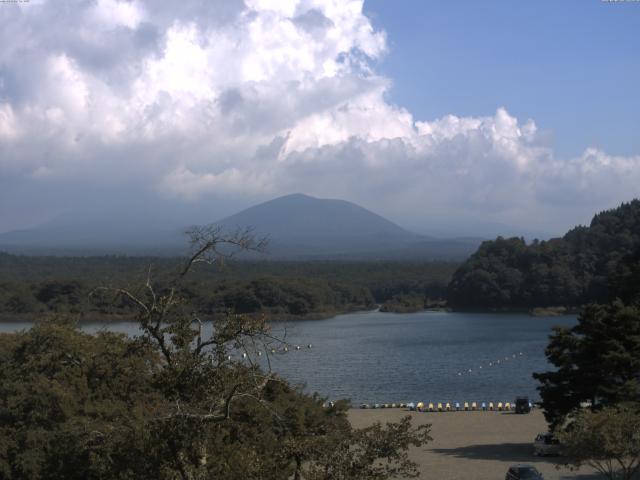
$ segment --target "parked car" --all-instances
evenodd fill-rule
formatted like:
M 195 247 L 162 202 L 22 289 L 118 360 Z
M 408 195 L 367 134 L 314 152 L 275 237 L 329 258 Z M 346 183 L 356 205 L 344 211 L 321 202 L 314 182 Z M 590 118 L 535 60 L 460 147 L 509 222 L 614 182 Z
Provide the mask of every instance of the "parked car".
M 549 433 L 542 433 L 537 435 L 534 441 L 534 455 L 543 456 L 560 455 L 560 442 L 553 434 Z
M 540 472 L 534 467 L 530 465 L 514 465 L 509 468 L 506 475 L 505 480 L 544 480 L 544 478 Z
M 517 397 L 515 401 L 515 413 L 518 414 L 526 414 L 530 413 L 531 409 L 531 405 L 529 401 L 528 397 Z

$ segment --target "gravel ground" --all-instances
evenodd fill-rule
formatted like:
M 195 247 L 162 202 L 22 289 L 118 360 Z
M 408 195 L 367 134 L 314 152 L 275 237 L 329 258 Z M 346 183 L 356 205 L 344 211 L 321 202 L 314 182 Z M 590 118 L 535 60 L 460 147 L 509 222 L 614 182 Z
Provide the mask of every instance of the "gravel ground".
M 504 479 L 508 468 L 511 464 L 524 463 L 534 465 L 544 476 L 545 480 L 575 479 L 594 480 L 601 477 L 595 474 L 593 470 L 585 468 L 576 473 L 564 468 L 559 470 L 554 467 L 563 459 L 550 457 L 541 458 L 533 455 L 533 441 L 536 435 L 548 429 L 541 411 L 535 409 L 531 414 L 520 415 L 502 412 L 459 412 L 425 413 L 410 412 L 404 409 L 352 409 L 349 413 L 349 419 L 356 428 L 369 425 L 376 421 L 396 421 L 406 415 L 411 415 L 415 424 L 432 423 L 431 435 L 434 440 L 421 449 L 414 449 L 410 452 L 411 458 L 419 464 L 421 473 L 420 479 L 451 480 L 455 479 L 474 480 Z

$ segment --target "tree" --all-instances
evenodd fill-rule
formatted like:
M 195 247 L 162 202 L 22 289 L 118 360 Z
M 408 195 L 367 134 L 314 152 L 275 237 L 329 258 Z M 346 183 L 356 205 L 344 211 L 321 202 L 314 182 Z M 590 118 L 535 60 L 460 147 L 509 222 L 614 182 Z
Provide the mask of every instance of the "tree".
M 308 479 L 385 478 L 416 475 L 416 466 L 407 458 L 406 449 L 429 441 L 428 427 L 411 428 L 408 418 L 399 423 L 354 430 L 346 419 L 347 404 L 342 401 L 326 409 L 322 397 L 305 395 L 270 370 L 270 351 L 283 352 L 286 343 L 272 335 L 266 318 L 233 314 L 203 318 L 182 298 L 184 281 L 196 265 L 224 262 L 237 249 L 261 249 L 265 243 L 243 230 L 227 236 L 214 226 L 191 230 L 191 254 L 173 277 L 163 282 L 153 281 L 150 269 L 145 283 L 137 289 L 114 288 L 102 289 L 95 295 L 113 294 L 136 310 L 143 334 L 133 339 L 110 333 L 86 335 L 67 322 L 44 323 L 29 331 L 0 337 L 0 477 L 10 479 L 128 479 L 139 478 L 196 480 L 206 478 L 229 479 Z
M 640 306 L 640 247 L 634 253 L 625 257 L 617 266 L 616 270 L 609 279 L 611 294 L 621 299 L 628 304 L 634 304 Z
M 622 402 L 640 400 L 640 308 L 625 305 L 620 300 L 608 305 L 589 305 L 585 307 L 578 318 L 578 324 L 571 328 L 555 328 L 545 352 L 549 362 L 555 366 L 556 370 L 532 375 L 541 383 L 539 387 L 546 418 L 553 427 L 561 425 L 569 414 L 579 408 L 582 402 L 590 402 L 592 406 L 612 405 Z
M 26 478 L 35 479 L 126 478 L 137 475 L 144 479 L 146 463 L 137 459 L 149 448 L 145 441 L 147 427 L 152 423 L 149 412 L 161 411 L 164 401 L 152 386 L 153 373 L 159 366 L 159 357 L 142 342 L 109 332 L 101 332 L 94 336 L 81 333 L 71 323 L 56 321 L 38 324 L 28 331 L 0 336 L 0 477 L 7 479 Z
M 311 480 L 383 480 L 391 478 L 411 478 L 419 475 L 416 464 L 408 459 L 407 449 L 411 446 L 420 446 L 431 440 L 429 434 L 430 426 L 425 425 L 413 430 L 410 417 L 406 416 L 398 423 L 387 423 L 384 428 L 380 423 L 358 430 L 349 429 L 336 435 L 326 436 L 317 446 L 311 461 L 304 467 L 304 478 Z
M 596 412 L 585 410 L 581 411 L 569 425 L 557 434 L 563 446 L 563 453 L 569 458 L 571 467 L 578 467 L 584 464 L 591 466 L 610 480 L 630 480 L 640 468 L 640 415 L 636 409 L 623 406 L 606 407 Z
M 453 276 L 448 288 L 448 301 L 455 308 L 530 308 L 548 306 L 562 306 L 577 307 L 589 302 L 608 302 L 618 297 L 629 303 L 640 300 L 639 284 L 640 232 L 640 200 L 622 204 L 618 208 L 595 215 L 588 227 L 580 226 L 569 231 L 563 237 L 529 244 L 518 238 L 505 239 L 500 237 L 493 241 L 484 242 L 472 256 L 460 266 Z

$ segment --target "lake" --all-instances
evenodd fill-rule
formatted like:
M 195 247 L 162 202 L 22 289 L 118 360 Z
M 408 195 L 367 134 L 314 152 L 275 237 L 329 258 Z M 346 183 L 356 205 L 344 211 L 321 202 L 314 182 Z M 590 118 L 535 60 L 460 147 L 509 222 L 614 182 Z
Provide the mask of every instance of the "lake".
M 354 404 L 365 403 L 475 401 L 512 401 L 516 396 L 525 395 L 537 400 L 536 383 L 530 374 L 550 369 L 543 352 L 553 325 L 571 326 L 576 323 L 576 316 L 550 317 L 533 317 L 523 314 L 424 312 L 412 314 L 395 314 L 371 311 L 341 315 L 326 320 L 281 322 L 273 324 L 276 335 L 286 330 L 288 343 L 302 346 L 300 350 L 293 348 L 286 354 L 271 357 L 273 369 L 294 383 L 306 383 L 308 392 L 316 391 L 331 399 L 350 398 Z M 134 335 L 139 331 L 135 323 L 120 323 L 108 328 Z M 2 323 L 0 331 L 15 331 L 26 327 L 25 323 Z M 97 324 L 86 324 L 82 328 L 93 333 L 105 326 Z

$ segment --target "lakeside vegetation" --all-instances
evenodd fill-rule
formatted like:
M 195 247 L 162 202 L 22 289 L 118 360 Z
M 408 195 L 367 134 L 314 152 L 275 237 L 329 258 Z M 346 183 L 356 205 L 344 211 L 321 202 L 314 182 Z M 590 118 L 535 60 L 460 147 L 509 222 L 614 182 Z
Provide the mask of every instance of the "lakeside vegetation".
M 629 302 L 636 294 L 634 286 L 640 284 L 640 200 L 634 200 L 618 207 L 595 215 L 589 226 L 577 226 L 562 237 L 545 241 L 534 241 L 528 245 L 523 238 L 501 238 L 485 242 L 455 273 L 449 286 L 447 296 L 450 306 L 456 309 L 531 309 L 539 307 L 563 307 L 572 309 L 591 302 L 608 302 L 617 296 Z
M 577 227 L 560 239 L 526 245 L 519 239 L 487 241 L 472 258 L 456 272 L 450 288 L 450 300 L 462 306 L 482 305 L 486 307 L 547 305 L 580 306 L 577 324 L 570 328 L 554 327 L 545 354 L 553 369 L 532 374 L 537 381 L 545 417 L 552 432 L 561 440 L 561 453 L 567 457 L 567 467 L 589 465 L 606 478 L 631 480 L 640 468 L 640 437 L 637 432 L 640 421 L 640 370 L 640 201 L 635 200 L 620 207 L 595 215 L 589 227 Z
M 626 305 L 619 299 L 607 304 L 591 304 L 582 308 L 577 325 L 570 328 L 555 327 L 545 352 L 550 364 L 556 367 L 550 371 L 534 373 L 542 400 L 543 411 L 551 430 L 560 441 L 560 452 L 565 456 L 567 467 L 591 466 L 606 478 L 631 480 L 640 468 L 640 376 L 640 297 L 635 297 L 631 304 Z M 640 284 L 634 284 L 636 294 L 640 294 Z
M 232 261 L 216 269 L 197 264 L 191 278 L 184 282 L 181 293 L 202 315 L 215 315 L 230 311 L 247 314 L 266 314 L 272 320 L 295 318 L 323 318 L 350 311 L 371 309 L 382 303 L 384 311 L 408 311 L 399 299 L 412 298 L 409 310 L 421 310 L 434 299 L 444 299 L 446 287 L 457 265 L 445 262 L 344 262 L 334 261 L 300 262 Z M 83 319 L 116 320 L 131 318 L 134 312 L 131 304 L 121 300 L 114 302 L 94 290 L 99 287 L 142 284 L 151 271 L 155 282 L 161 283 L 173 274 L 180 263 L 179 258 L 106 256 L 98 257 L 43 257 L 21 256 L 0 253 L 0 319 L 29 320 L 45 314 L 68 314 L 81 315 Z
M 447 304 L 446 300 L 440 299 L 432 299 L 426 295 L 426 297 L 419 292 L 411 291 L 407 293 L 402 293 L 396 294 L 382 304 L 379 310 L 383 312 L 400 313 L 413 313 L 425 310 L 443 310 L 447 309 Z

